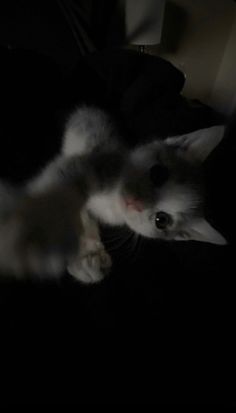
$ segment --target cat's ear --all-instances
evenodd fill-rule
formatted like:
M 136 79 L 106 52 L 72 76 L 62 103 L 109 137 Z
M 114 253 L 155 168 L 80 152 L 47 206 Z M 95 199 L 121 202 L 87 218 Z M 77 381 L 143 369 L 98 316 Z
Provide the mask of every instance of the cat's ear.
M 193 240 L 203 242 L 211 243 L 221 245 L 226 245 L 227 243 L 226 239 L 217 231 L 203 218 L 198 218 L 200 219 L 195 219 L 189 222 L 184 229 L 184 231 L 176 236 L 175 240 L 184 241 L 189 241 Z
M 178 149 L 190 160 L 194 160 L 198 161 L 203 162 L 207 157 L 213 150 L 221 141 L 224 135 L 225 129 L 224 125 L 220 125 L 198 130 L 181 136 L 171 137 L 166 140 L 166 144 L 170 145 Z

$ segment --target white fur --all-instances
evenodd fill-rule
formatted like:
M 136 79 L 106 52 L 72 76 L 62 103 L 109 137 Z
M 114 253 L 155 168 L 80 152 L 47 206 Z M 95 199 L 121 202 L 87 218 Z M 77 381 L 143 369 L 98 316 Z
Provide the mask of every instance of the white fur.
M 63 144 L 62 149 L 62 154 L 66 156 L 76 155 L 77 154 L 84 155 L 90 152 L 97 146 L 105 143 L 107 139 L 111 136 L 113 129 L 108 117 L 105 112 L 99 109 L 85 106 L 77 109 L 72 115 L 68 121 L 66 127 L 65 131 Z
M 160 141 L 155 141 L 150 143 L 136 147 L 132 152 L 130 156 L 130 161 L 135 165 L 139 167 L 141 167 L 146 166 L 144 165 L 150 166 L 150 164 L 153 160 L 155 163 L 155 155 L 158 149 L 162 147 L 163 147 L 164 144 Z
M 89 199 L 87 205 L 88 211 L 90 211 L 94 217 L 95 217 L 100 221 L 112 225 L 122 225 L 125 223 L 124 216 L 125 212 L 124 207 L 120 193 L 119 186 L 116 186 L 113 190 L 109 191 L 105 191 L 92 195 Z
M 197 204 L 199 200 L 195 196 L 194 192 L 192 192 L 190 188 L 183 185 L 177 184 L 173 182 L 168 182 L 160 193 L 160 197 L 156 205 L 158 211 L 164 211 L 176 217 L 178 214 L 187 212 Z
M 80 237 L 80 247 L 78 251 L 76 256 L 70 261 L 67 269 L 70 274 L 78 280 L 85 283 L 92 283 L 101 281 L 104 277 L 104 274 L 109 271 L 112 264 L 110 256 L 106 252 L 102 243 L 100 239 L 99 230 L 97 222 L 87 212 L 85 208 L 81 213 L 81 217 L 84 229 L 84 233 Z

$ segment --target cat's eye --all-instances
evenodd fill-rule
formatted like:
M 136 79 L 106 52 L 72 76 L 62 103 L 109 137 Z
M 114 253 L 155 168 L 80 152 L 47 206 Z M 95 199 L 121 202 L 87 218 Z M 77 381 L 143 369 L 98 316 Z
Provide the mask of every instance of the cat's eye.
M 158 212 L 157 212 L 155 216 L 155 224 L 157 228 L 163 230 L 165 229 L 172 224 L 172 219 L 170 215 L 169 214 L 162 211 Z
M 164 166 L 159 164 L 155 164 L 155 165 L 151 167 L 150 172 L 150 176 L 151 182 L 156 186 L 154 187 L 159 187 L 163 185 L 168 179 L 169 177 L 169 173 L 168 168 Z

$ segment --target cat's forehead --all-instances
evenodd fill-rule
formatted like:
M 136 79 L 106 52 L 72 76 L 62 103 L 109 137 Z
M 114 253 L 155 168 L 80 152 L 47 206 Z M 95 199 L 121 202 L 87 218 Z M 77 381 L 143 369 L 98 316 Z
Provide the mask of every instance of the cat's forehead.
M 150 163 L 155 162 L 158 155 L 160 155 L 164 150 L 164 144 L 160 141 L 156 141 L 151 143 L 139 146 L 132 151 L 131 156 L 131 161 L 136 165 L 141 167 L 143 166 L 150 165 Z
M 170 168 L 172 168 L 178 164 L 183 164 L 187 165 L 186 160 L 181 156 L 181 152 L 176 148 L 165 143 L 165 141 L 158 140 L 135 148 L 131 154 L 131 160 L 135 166 L 145 169 L 156 163 L 160 163 Z
M 131 154 L 131 170 L 133 166 L 133 168 L 138 170 L 142 173 L 149 170 L 155 165 L 159 165 L 163 166 L 168 169 L 172 178 L 180 182 L 195 181 L 199 183 L 202 179 L 202 168 L 200 164 L 196 164 L 195 162 L 191 162 L 183 156 L 182 156 L 181 152 L 174 147 L 169 145 L 164 141 L 159 140 L 137 147 Z
M 154 208 L 158 211 L 163 211 L 170 214 L 174 216 L 178 216 L 180 214 L 186 214 L 193 213 L 201 207 L 202 199 L 200 191 L 196 188 L 189 185 L 181 184 L 174 182 L 170 182 L 164 186 L 159 193 L 157 201 Z

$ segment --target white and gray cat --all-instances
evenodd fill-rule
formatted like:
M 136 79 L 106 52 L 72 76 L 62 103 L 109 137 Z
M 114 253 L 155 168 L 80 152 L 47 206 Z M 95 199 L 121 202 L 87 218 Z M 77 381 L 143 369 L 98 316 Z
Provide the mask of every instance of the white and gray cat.
M 149 143 L 129 150 L 121 142 L 113 122 L 105 112 L 97 108 L 84 106 L 76 110 L 69 119 L 66 125 L 61 152 L 39 175 L 28 183 L 22 190 L 12 190 L 4 185 L 0 186 L 0 270 L 19 276 L 32 273 L 59 277 L 67 268 L 69 273 L 82 282 L 88 283 L 100 281 L 110 269 L 111 260 L 100 240 L 98 222 L 118 226 L 126 225 L 132 230 L 146 237 L 181 241 L 194 240 L 223 245 L 227 242 L 203 217 L 204 200 L 201 173 L 201 165 L 210 153 L 222 139 L 224 134 L 224 126 L 215 126 L 184 135 L 161 140 L 153 140 Z

